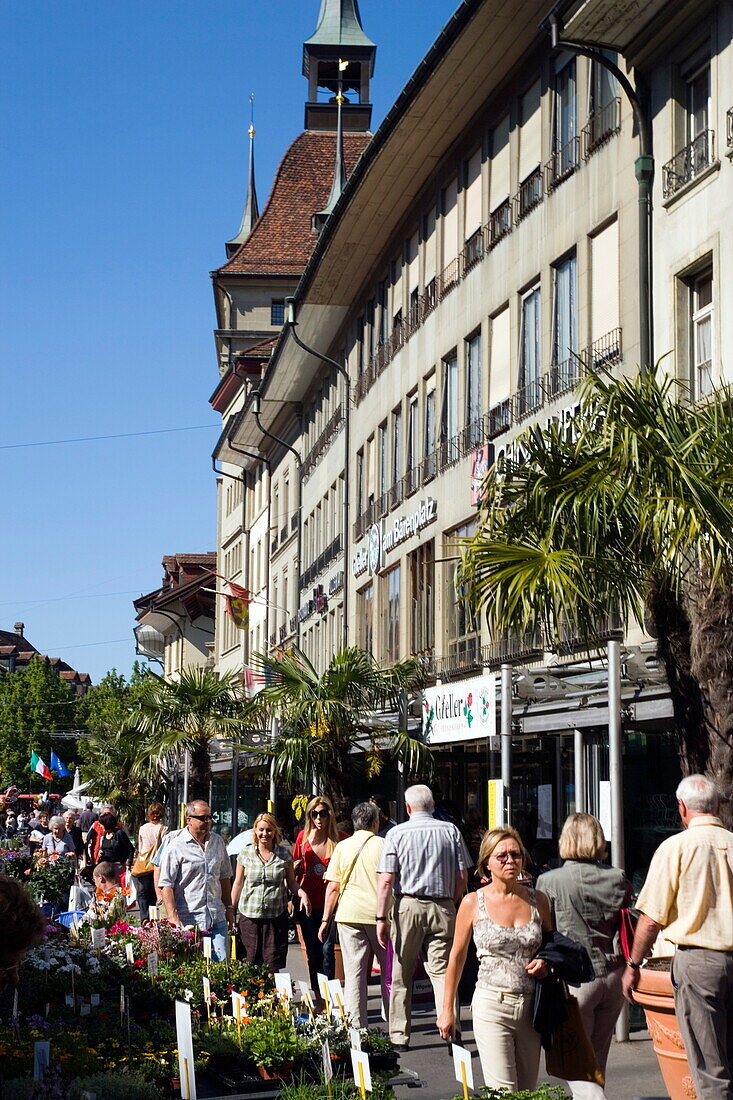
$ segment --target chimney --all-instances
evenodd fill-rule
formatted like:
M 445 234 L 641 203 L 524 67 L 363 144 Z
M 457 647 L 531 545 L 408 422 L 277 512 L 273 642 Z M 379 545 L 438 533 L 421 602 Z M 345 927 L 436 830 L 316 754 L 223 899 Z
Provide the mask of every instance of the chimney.
M 22 622 L 16 622 L 14 625 L 15 633 L 22 637 L 24 633 L 24 628 L 25 624 Z

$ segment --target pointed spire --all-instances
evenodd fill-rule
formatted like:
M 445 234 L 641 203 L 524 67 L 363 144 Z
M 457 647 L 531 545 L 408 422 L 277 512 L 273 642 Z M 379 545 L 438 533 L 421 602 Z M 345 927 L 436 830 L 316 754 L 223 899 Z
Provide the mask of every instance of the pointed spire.
M 327 204 L 324 209 L 313 216 L 313 227 L 316 231 L 320 232 L 334 208 L 346 184 L 346 173 L 343 144 L 343 116 L 342 111 L 345 98 L 343 91 L 343 72 L 349 63 L 339 59 L 338 66 L 337 119 L 336 149 L 333 182 Z
M 305 42 L 305 47 L 323 45 L 334 46 L 373 47 L 374 43 L 364 34 L 359 9 L 358 0 L 322 0 L 315 33 Z
M 255 135 L 254 120 L 254 93 L 249 96 L 250 108 L 250 125 L 248 130 L 249 138 L 249 161 L 248 186 L 244 210 L 240 226 L 237 235 L 226 243 L 227 256 L 231 257 L 249 236 L 256 221 L 259 216 L 259 211 L 255 181 L 254 156 L 254 139 Z

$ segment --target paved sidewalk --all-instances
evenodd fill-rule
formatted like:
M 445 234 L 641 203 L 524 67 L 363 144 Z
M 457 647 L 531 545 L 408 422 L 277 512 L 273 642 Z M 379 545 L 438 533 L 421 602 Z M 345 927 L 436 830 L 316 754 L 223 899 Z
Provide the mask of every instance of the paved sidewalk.
M 401 1057 L 402 1077 L 395 1087 L 397 1100 L 450 1100 L 461 1090 L 453 1075 L 453 1064 L 447 1044 L 440 1038 L 435 1027 L 435 1010 L 420 1008 L 414 1011 L 411 1049 Z M 663 1098 L 667 1095 L 647 1031 L 633 1032 L 629 1043 L 612 1043 L 607 1073 L 606 1100 L 634 1100 L 638 1098 Z M 480 1066 L 473 1037 L 470 1008 L 465 1005 L 462 1009 L 463 1044 L 472 1052 L 475 1086 L 482 1085 Z M 369 1008 L 369 1026 L 387 1029 L 380 1015 L 378 985 L 374 980 L 370 985 Z M 307 975 L 300 948 L 295 946 L 289 950 L 288 962 L 293 978 L 306 979 Z M 561 1083 L 545 1075 L 543 1063 L 539 1080 L 549 1080 L 554 1084 Z

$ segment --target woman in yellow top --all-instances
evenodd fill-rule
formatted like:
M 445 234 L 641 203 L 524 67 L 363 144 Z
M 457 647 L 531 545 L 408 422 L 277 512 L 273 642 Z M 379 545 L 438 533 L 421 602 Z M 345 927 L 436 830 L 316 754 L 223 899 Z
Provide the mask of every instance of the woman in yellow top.
M 322 943 L 328 934 L 327 925 L 334 912 L 338 927 L 345 977 L 345 1009 L 354 1026 L 367 1027 L 367 985 L 375 955 L 379 963 L 385 1019 L 388 1005 L 385 983 L 386 950 L 378 942 L 376 934 L 377 900 L 377 865 L 385 839 L 376 835 L 380 822 L 379 806 L 367 801 L 356 806 L 352 814 L 354 834 L 336 844 L 324 877 L 327 885 L 323 922 L 318 932 Z
M 136 857 L 133 866 L 133 877 L 135 881 L 141 921 L 149 920 L 149 908 L 163 902 L 157 898 L 152 861 L 159 849 L 163 838 L 168 830 L 164 822 L 165 810 L 161 803 L 153 802 L 148 806 L 146 823 L 141 826 L 138 835 Z M 141 870 L 149 864 L 150 870 Z M 140 872 L 135 870 L 136 865 L 141 868 Z

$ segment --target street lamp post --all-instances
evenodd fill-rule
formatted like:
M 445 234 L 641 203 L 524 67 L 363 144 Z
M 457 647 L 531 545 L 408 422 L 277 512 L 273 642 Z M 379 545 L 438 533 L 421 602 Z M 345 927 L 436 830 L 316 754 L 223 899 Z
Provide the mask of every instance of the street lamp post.
M 343 621 L 342 638 L 344 647 L 348 646 L 348 608 L 349 586 L 348 556 L 347 551 L 349 532 L 350 490 L 350 426 L 351 382 L 349 372 L 342 364 L 307 345 L 297 334 L 296 307 L 296 298 L 292 296 L 286 298 L 286 326 L 290 331 L 295 343 L 304 351 L 328 365 L 335 368 L 344 381 L 344 435 L 345 449 L 344 472 L 343 529 L 344 580 L 343 585 Z

